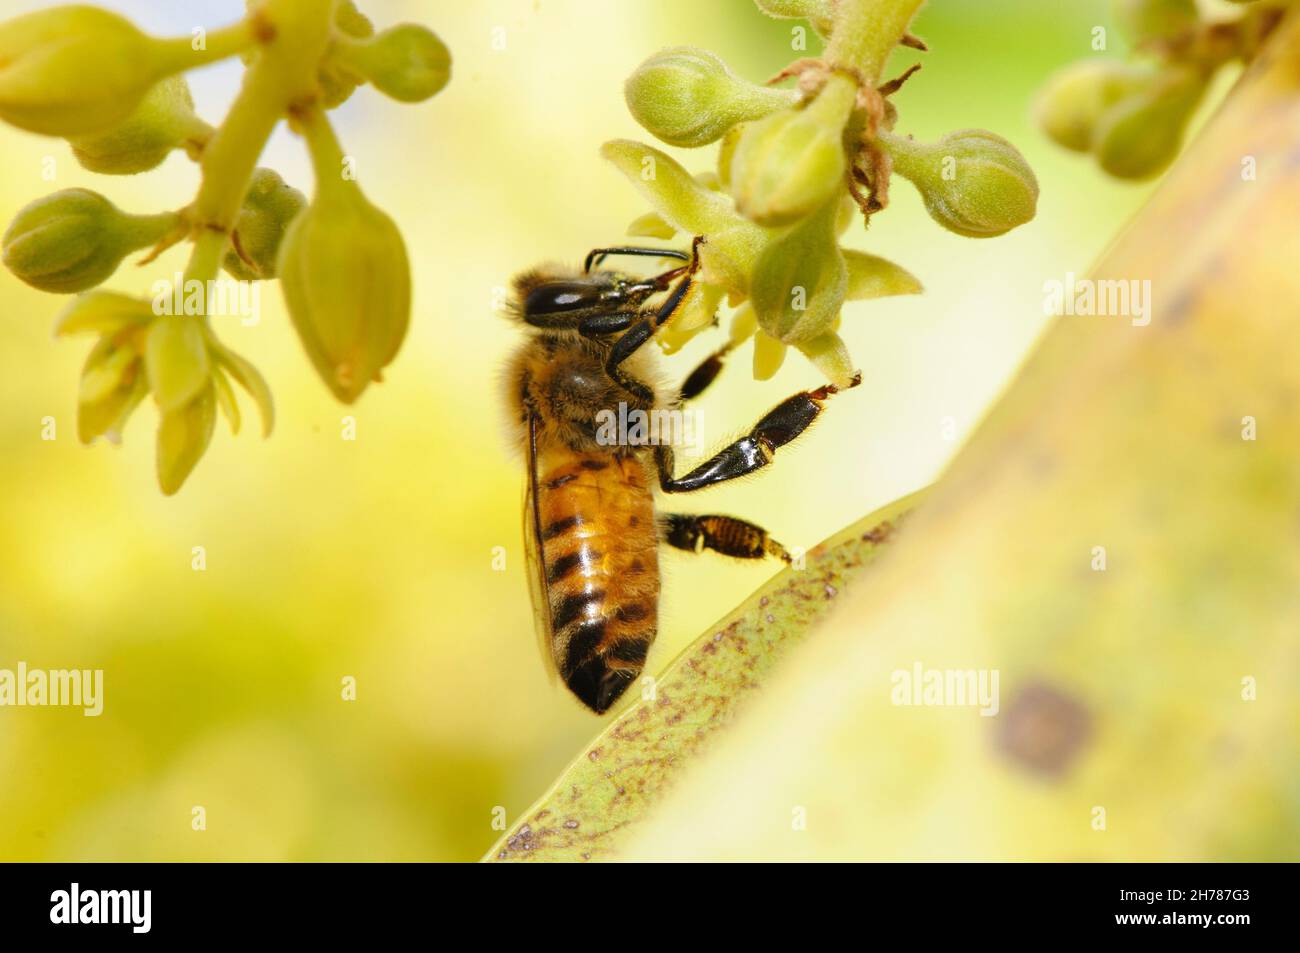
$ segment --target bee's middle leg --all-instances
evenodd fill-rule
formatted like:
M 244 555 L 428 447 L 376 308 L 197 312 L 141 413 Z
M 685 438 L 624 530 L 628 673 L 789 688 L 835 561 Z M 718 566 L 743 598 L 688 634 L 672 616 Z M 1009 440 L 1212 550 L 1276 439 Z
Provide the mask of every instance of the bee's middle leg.
M 661 518 L 661 535 L 664 541 L 675 548 L 696 553 L 707 550 L 742 559 L 757 559 L 766 556 L 774 556 L 788 563 L 792 561 L 791 555 L 783 545 L 771 537 L 765 529 L 755 524 L 734 517 L 722 515 L 667 514 Z
M 679 402 L 687 402 L 700 396 L 718 377 L 724 366 L 726 357 L 737 346 L 729 341 L 711 354 L 690 373 L 681 386 L 678 396 Z

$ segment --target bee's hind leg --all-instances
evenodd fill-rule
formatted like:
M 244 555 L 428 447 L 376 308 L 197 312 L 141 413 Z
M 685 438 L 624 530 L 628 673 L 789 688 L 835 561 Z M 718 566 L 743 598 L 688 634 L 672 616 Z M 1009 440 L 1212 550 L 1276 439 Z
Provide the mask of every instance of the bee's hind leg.
M 661 518 L 661 535 L 664 541 L 675 548 L 697 553 L 708 550 L 741 559 L 756 559 L 771 555 L 790 564 L 792 558 L 788 550 L 760 526 L 734 517 L 722 515 L 668 514 Z

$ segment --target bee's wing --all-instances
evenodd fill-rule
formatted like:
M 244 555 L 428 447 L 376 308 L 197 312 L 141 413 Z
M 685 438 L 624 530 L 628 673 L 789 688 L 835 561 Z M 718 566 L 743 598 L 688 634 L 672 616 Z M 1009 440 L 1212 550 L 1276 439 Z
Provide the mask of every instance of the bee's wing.
M 557 675 L 553 645 L 552 618 L 540 518 L 538 484 L 537 436 L 538 418 L 530 414 L 527 453 L 528 477 L 524 509 L 524 532 L 528 574 L 535 629 L 545 669 L 553 682 Z

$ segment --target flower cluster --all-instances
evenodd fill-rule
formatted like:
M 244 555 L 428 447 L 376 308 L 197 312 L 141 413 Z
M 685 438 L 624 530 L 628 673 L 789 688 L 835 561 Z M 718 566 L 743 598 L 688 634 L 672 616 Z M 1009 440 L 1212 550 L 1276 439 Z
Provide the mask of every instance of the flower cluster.
M 164 494 L 177 492 L 209 446 L 219 409 L 237 433 L 241 415 L 232 382 L 247 391 L 260 411 L 264 436 L 274 425 L 269 387 L 252 364 L 220 343 L 210 319 L 217 313 L 209 291 L 222 270 L 237 281 L 279 280 L 290 315 L 312 364 L 336 398 L 351 404 L 396 356 L 406 332 L 410 308 L 410 273 L 403 239 L 392 219 L 365 199 L 326 116 L 364 83 L 401 102 L 420 102 L 438 93 L 450 78 L 450 55 L 441 41 L 426 28 L 406 23 L 378 33 L 352 0 L 249 0 L 246 16 L 226 28 L 175 38 L 151 37 L 117 14 L 84 5 L 58 7 L 0 22 L 0 119 L 24 130 L 66 139 L 82 167 L 109 176 L 151 171 L 178 149 L 200 165 L 203 181 L 192 204 L 158 214 L 129 214 L 95 191 L 69 188 L 37 200 L 18 212 L 3 237 L 3 263 L 20 279 L 44 292 L 78 295 L 59 317 L 55 333 L 97 336 L 83 370 L 77 402 L 80 440 L 118 439 L 126 421 L 148 395 L 161 413 L 157 439 L 158 478 Z M 147 261 L 184 241 L 192 242 L 182 308 L 159 308 L 154 300 L 95 290 L 134 252 L 149 248 Z M 219 128 L 197 116 L 184 72 L 235 55 L 247 66 L 241 92 Z M 255 161 L 281 119 L 304 137 L 313 161 L 316 191 L 311 200 Z
M 668 239 L 682 232 L 707 238 L 700 251 L 703 278 L 658 340 L 670 352 L 712 322 L 723 299 L 736 308 L 731 327 L 732 346 L 754 336 L 754 375 L 762 380 L 775 374 L 790 346 L 804 353 L 834 384 L 847 385 L 855 372 L 838 331 L 845 301 L 920 292 L 920 283 L 904 269 L 886 259 L 841 247 L 838 240 L 860 212 L 864 222 L 887 206 L 892 175 L 897 173 L 917 187 L 933 220 L 963 236 L 992 238 L 1032 219 L 1039 190 L 1031 168 L 1011 144 L 984 130 L 956 131 L 931 144 L 895 132 L 899 114 L 891 98 L 917 67 L 890 81 L 880 79 L 887 57 L 900 44 L 923 52 L 926 46 L 907 29 L 922 0 L 755 0 L 759 9 L 770 16 L 806 19 L 826 44 L 821 57 L 796 60 L 762 86 L 739 77 L 714 54 L 694 48 L 667 49 L 649 58 L 628 78 L 624 94 L 633 117 L 666 144 L 692 148 L 719 142 L 715 171 L 693 176 L 662 151 L 634 141 L 608 142 L 602 151 L 641 192 L 654 209 L 630 224 L 630 235 Z M 795 80 L 794 89 L 777 87 L 784 80 Z
M 1276 2 L 1237 0 L 1247 7 L 1234 19 L 1208 19 L 1201 13 L 1195 0 L 1114 0 L 1115 19 L 1134 46 L 1135 61 L 1087 60 L 1070 65 L 1051 78 L 1041 92 L 1035 110 L 1040 125 L 1050 138 L 1067 149 L 1092 155 L 1106 172 L 1120 179 L 1141 180 L 1161 173 L 1178 154 L 1188 124 L 1216 72 L 1229 61 L 1251 61 L 1283 14 L 1283 5 Z

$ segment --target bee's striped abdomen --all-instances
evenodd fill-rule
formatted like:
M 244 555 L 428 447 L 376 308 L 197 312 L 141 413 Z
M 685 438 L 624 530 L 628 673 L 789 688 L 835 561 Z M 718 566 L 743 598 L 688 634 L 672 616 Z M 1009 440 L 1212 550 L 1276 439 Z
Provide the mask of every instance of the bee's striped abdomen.
M 639 675 L 656 634 L 659 579 L 653 497 L 641 464 L 631 457 L 567 454 L 552 454 L 539 474 L 536 504 L 551 622 L 553 659 L 565 683 L 584 703 L 599 713 L 607 710 Z

